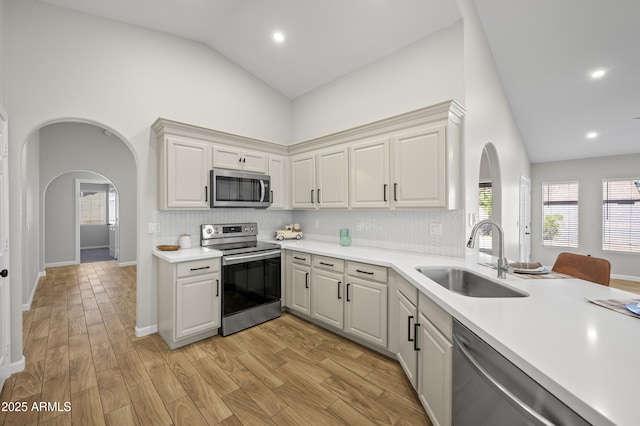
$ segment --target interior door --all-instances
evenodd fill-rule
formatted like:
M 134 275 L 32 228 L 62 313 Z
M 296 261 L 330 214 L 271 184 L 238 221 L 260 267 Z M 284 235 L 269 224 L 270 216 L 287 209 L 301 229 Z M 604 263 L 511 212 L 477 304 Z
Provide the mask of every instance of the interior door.
M 8 274 L 9 262 L 9 214 L 8 203 L 9 199 L 8 188 L 8 149 L 7 126 L 7 118 L 4 111 L 0 110 L 0 391 L 6 379 L 10 375 L 9 366 L 10 342 L 10 307 L 9 303 L 10 281 Z
M 519 246 L 520 250 L 520 261 L 527 262 L 530 260 L 531 248 L 531 182 L 529 178 L 521 175 L 520 184 L 520 200 L 519 223 L 520 242 Z
M 119 215 L 118 194 L 116 189 L 113 185 L 109 185 L 108 195 L 109 225 L 109 255 L 117 260 L 119 256 Z

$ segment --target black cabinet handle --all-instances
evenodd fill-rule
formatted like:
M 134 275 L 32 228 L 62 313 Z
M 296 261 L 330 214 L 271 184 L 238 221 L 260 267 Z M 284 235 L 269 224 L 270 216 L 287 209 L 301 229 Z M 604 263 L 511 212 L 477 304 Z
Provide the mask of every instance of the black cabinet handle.
M 208 186 L 205 186 L 205 202 L 208 202 Z
M 318 188 L 317 191 L 317 202 L 319 205 L 321 201 L 320 200 L 320 188 Z
M 273 190 L 271 190 L 270 193 L 270 201 L 273 202 Z
M 394 183 L 394 201 L 398 201 L 397 198 L 397 190 L 398 184 L 396 183 Z
M 341 293 L 341 286 L 342 282 L 340 281 L 339 280 L 337 284 L 338 292 L 338 299 L 341 299 L 342 298 Z
M 8 275 L 8 270 L 6 269 L 2 269 L 4 270 L 0 271 L 0 276 L 4 278 L 6 278 Z
M 303 258 L 295 256 L 294 255 L 294 259 L 304 261 L 306 261 L 306 258 Z
M 418 346 L 418 338 L 417 340 L 418 332 L 418 328 L 421 326 L 419 325 L 421 324 L 418 323 L 414 324 L 414 350 L 416 351 L 420 351 L 420 349 Z
M 347 283 L 346 288 L 346 301 L 349 302 L 350 302 L 349 289 L 351 284 L 349 283 Z
M 244 163 L 246 163 L 246 158 L 243 158 L 242 161 Z
M 358 269 L 357 268 L 356 272 L 365 274 L 370 275 L 374 275 L 374 272 L 365 271 Z
M 219 293 L 220 287 L 219 279 L 216 279 L 216 287 L 217 285 L 216 293 L 216 297 L 219 297 Z
M 315 190 L 311 189 L 311 202 L 313 205 L 314 201 L 314 191 Z
M 319 262 L 320 265 L 332 267 L 335 265 L 333 264 L 327 263 L 320 261 L 322 262 Z
M 309 287 L 309 273 L 306 273 L 305 276 L 305 288 L 308 289 Z
M 386 184 L 384 184 L 383 187 L 383 201 L 387 202 L 387 189 L 388 185 Z
M 411 337 L 411 322 L 414 318 L 414 316 L 408 316 L 408 341 L 410 342 L 415 340 L 412 338 Z
M 189 270 L 194 271 L 209 269 L 211 267 L 209 266 L 205 266 L 207 267 L 192 268 Z

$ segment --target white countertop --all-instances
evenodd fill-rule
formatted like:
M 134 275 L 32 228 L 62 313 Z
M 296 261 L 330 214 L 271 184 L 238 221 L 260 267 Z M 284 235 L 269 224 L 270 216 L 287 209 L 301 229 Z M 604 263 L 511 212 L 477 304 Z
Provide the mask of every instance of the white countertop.
M 577 279 L 525 279 L 511 275 L 499 282 L 528 293 L 529 297 L 509 298 L 473 298 L 453 293 L 430 280 L 414 269 L 418 266 L 459 266 L 496 279 L 497 271 L 477 263 L 491 259 L 485 255 L 475 255 L 465 258 L 438 257 L 334 244 L 307 240 L 282 242 L 282 248 L 376 264 L 392 268 L 547 389 L 591 423 L 597 425 L 635 425 L 639 423 L 638 398 L 638 385 L 640 381 L 640 319 L 632 318 L 588 302 L 584 299 L 619 299 L 640 298 L 639 295 Z
M 475 255 L 465 258 L 431 256 L 352 246 L 344 247 L 337 244 L 308 240 L 286 240 L 281 243 L 283 248 L 363 262 L 392 268 L 534 379 L 591 423 L 597 425 L 638 425 L 637 393 L 640 380 L 640 319 L 633 318 L 590 303 L 584 299 L 619 299 L 640 298 L 640 295 L 576 279 L 525 279 L 510 275 L 499 283 L 525 291 L 530 296 L 515 298 L 473 298 L 453 293 L 430 280 L 414 269 L 418 266 L 456 266 L 471 270 L 497 280 L 495 270 L 479 264 L 490 260 L 487 255 Z M 197 247 L 173 252 L 153 251 L 155 256 L 172 263 L 221 256 L 219 251 Z
M 223 253 L 218 250 L 198 246 L 186 249 L 182 248 L 174 251 L 162 251 L 157 249 L 153 249 L 153 255 L 167 262 L 172 263 L 205 259 L 209 258 L 222 257 Z

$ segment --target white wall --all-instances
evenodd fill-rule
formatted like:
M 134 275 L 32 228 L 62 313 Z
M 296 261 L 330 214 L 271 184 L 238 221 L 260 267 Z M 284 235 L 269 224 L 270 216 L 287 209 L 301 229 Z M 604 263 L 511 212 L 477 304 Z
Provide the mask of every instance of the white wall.
M 111 181 L 118 190 L 120 205 L 120 250 L 119 263 L 131 264 L 137 260 L 136 246 L 137 225 L 136 208 L 138 196 L 136 185 L 136 166 L 132 154 L 127 146 L 114 135 L 106 136 L 101 128 L 90 124 L 78 123 L 57 123 L 45 126 L 40 131 L 40 199 L 44 200 L 44 191 L 49 192 L 47 185 L 57 177 L 70 171 L 90 171 L 98 174 Z M 67 263 L 75 261 L 75 243 L 76 239 L 75 218 L 75 182 L 70 185 L 69 193 L 59 194 L 66 199 L 60 201 L 60 206 L 54 202 L 58 194 L 58 187 L 54 185 L 55 195 L 47 202 L 44 213 L 46 220 L 44 227 L 46 246 L 46 264 Z M 64 244 L 65 249 L 53 250 L 57 243 Z M 97 179 L 94 173 L 89 179 Z M 59 220 L 62 226 L 56 225 Z
M 24 308 L 29 306 L 39 278 L 44 270 L 41 260 L 40 244 L 41 214 L 39 180 L 40 173 L 39 166 L 39 131 L 30 136 L 28 143 L 23 147 L 22 159 L 24 203 L 23 207 L 25 222 L 22 230 L 25 243 L 23 247 L 22 270 L 25 278 L 22 284 L 22 304 Z
M 631 155 L 603 157 L 575 160 L 532 164 L 532 258 L 546 265 L 552 265 L 560 252 L 567 251 L 606 259 L 611 262 L 612 274 L 624 277 L 633 277 L 636 281 L 640 279 L 639 255 L 602 251 L 602 180 L 606 178 L 621 178 L 625 179 L 640 178 L 640 154 Z M 579 181 L 579 246 L 575 248 L 542 247 L 542 182 L 574 181 Z
M 6 26 L 5 19 L 5 0 L 0 0 L 0 107 L 6 110 L 5 98 L 6 88 L 6 39 L 5 30 Z
M 159 116 L 265 140 L 285 143 L 290 141 L 291 105 L 288 99 L 203 44 L 71 11 L 33 0 L 6 0 L 7 50 L 7 76 L 6 101 L 10 115 L 11 239 L 13 275 L 12 290 L 21 298 L 21 284 L 25 278 L 19 267 L 22 263 L 24 241 L 21 229 L 26 225 L 21 207 L 23 196 L 21 177 L 20 148 L 31 134 L 45 124 L 70 118 L 98 124 L 107 128 L 127 143 L 136 161 L 137 202 L 138 274 L 137 327 L 144 329 L 156 323 L 156 289 L 155 268 L 152 254 L 153 236 L 146 232 L 157 204 L 157 145 L 150 126 Z M 21 359 L 21 338 L 16 331 L 12 336 L 12 360 Z M 12 311 L 13 329 L 20 329 L 21 313 Z
M 298 142 L 329 134 L 448 100 L 454 99 L 464 105 L 465 101 L 463 68 L 463 23 L 459 22 L 435 34 L 418 41 L 395 53 L 320 87 L 293 100 L 293 141 Z
M 465 192 L 466 196 L 465 205 L 467 220 L 470 213 L 478 213 L 477 191 L 481 158 L 484 145 L 488 142 L 492 142 L 498 152 L 501 180 L 500 184 L 502 196 L 501 211 L 501 224 L 505 232 L 505 251 L 509 259 L 519 259 L 519 184 L 521 175 L 530 177 L 530 166 L 525 147 L 514 118 L 473 0 L 456 0 L 464 20 L 464 64 L 465 106 L 466 110 L 464 130 L 464 158 L 463 163 Z M 467 224 L 467 237 L 471 228 L 469 221 L 465 220 Z M 494 189 L 498 183 L 493 181 Z

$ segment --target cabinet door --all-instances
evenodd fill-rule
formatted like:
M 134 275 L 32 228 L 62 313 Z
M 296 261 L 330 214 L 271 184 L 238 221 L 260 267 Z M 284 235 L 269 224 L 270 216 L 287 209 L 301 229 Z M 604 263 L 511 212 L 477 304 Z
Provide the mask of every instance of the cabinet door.
M 418 364 L 418 352 L 415 348 L 416 342 L 416 338 L 415 333 L 416 329 L 415 325 L 418 321 L 417 307 L 412 303 L 399 291 L 397 291 L 397 326 L 396 335 L 398 340 L 397 345 L 398 349 L 397 356 L 399 362 L 406 374 L 413 387 L 417 389 L 418 381 L 417 382 Z
M 345 331 L 373 343 L 387 348 L 387 285 L 379 283 L 366 281 L 348 276 L 345 291 L 345 312 L 346 318 Z
M 435 426 L 447 426 L 451 424 L 452 396 L 452 345 L 431 323 L 421 312 L 419 318 L 420 327 L 419 340 L 420 353 L 419 358 L 419 375 L 418 392 L 421 401 Z
M 166 162 L 166 208 L 190 209 L 195 208 L 209 208 L 208 198 L 209 154 L 209 144 L 188 140 L 170 137 L 167 139 Z
M 288 187 L 287 162 L 284 157 L 271 155 L 269 157 L 269 168 L 268 172 L 271 178 L 271 199 L 272 203 L 270 208 L 275 209 L 283 209 L 288 208 Z
M 389 138 L 384 138 L 355 144 L 350 147 L 350 206 L 353 208 L 381 208 L 389 206 Z
M 344 314 L 343 301 L 345 288 L 343 275 L 324 271 L 319 271 L 314 269 L 312 273 L 311 304 L 311 316 L 340 329 L 343 329 L 344 321 Z
M 246 171 L 251 172 L 266 174 L 267 172 L 267 162 L 268 156 L 265 154 L 257 152 L 246 151 L 242 153 L 242 169 Z
M 334 149 L 322 151 L 317 154 L 318 164 L 317 176 L 318 184 L 316 198 L 319 208 L 348 208 L 348 187 L 349 183 L 348 170 L 349 166 L 348 161 L 348 150 L 345 146 L 344 148 Z
M 310 278 L 311 268 L 307 266 L 292 264 L 292 277 L 291 300 L 291 304 L 289 308 L 294 309 L 310 316 Z
M 292 204 L 292 208 L 306 209 L 315 208 L 315 177 L 316 173 L 315 166 L 315 154 L 302 154 L 291 158 L 291 164 Z
M 210 274 L 179 279 L 176 281 L 175 334 L 175 340 L 220 327 L 221 322 L 220 299 L 221 292 L 219 272 L 214 274 Z
M 214 168 L 218 168 L 239 170 L 242 169 L 242 156 L 240 151 L 233 148 L 222 146 L 214 146 L 212 154 L 212 163 Z
M 400 208 L 433 207 L 445 207 L 446 199 L 446 139 L 445 134 L 446 126 L 444 124 L 413 130 L 393 137 L 393 186 L 392 191 L 393 205 Z

